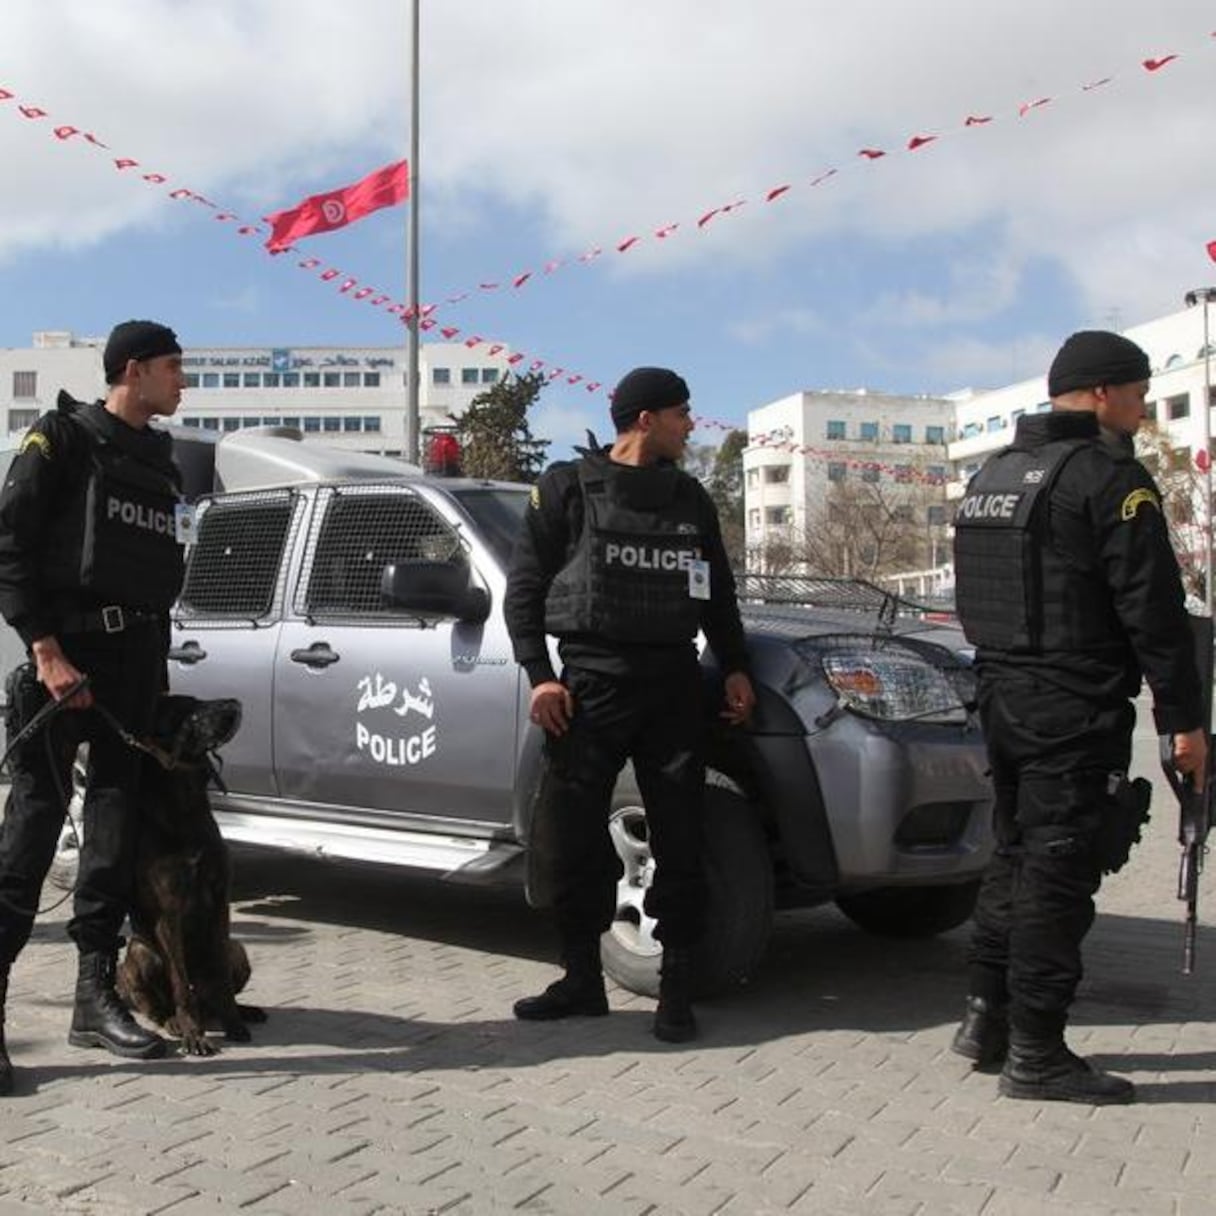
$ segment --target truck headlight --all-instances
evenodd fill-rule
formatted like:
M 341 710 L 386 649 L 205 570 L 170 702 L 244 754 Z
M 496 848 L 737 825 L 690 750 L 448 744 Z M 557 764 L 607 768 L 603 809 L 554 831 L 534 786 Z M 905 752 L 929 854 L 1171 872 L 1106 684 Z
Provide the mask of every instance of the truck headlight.
M 911 650 L 893 648 L 880 650 L 836 649 L 820 653 L 819 657 L 826 680 L 847 708 L 860 715 L 887 721 L 917 720 L 961 724 L 967 721 L 966 693 L 956 678 L 970 676 L 970 672 L 942 671 Z

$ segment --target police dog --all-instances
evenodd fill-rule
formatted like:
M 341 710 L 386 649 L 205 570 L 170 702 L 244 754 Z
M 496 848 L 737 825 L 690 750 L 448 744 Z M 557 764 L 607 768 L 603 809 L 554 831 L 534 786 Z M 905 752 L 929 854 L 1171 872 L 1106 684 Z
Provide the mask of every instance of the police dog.
M 235 734 L 242 713 L 238 700 L 204 701 L 182 696 L 161 696 L 151 738 L 147 740 L 141 776 L 135 898 L 131 916 L 133 934 L 117 974 L 117 990 L 127 1003 L 180 1039 L 182 1052 L 206 1056 L 216 1052 L 205 1031 L 218 1026 L 229 1040 L 249 1041 L 248 1023 L 266 1020 L 261 1009 L 237 1004 L 236 995 L 250 979 L 250 964 L 244 947 L 230 937 L 230 858 L 210 807 L 206 788 L 216 772 L 210 755 Z

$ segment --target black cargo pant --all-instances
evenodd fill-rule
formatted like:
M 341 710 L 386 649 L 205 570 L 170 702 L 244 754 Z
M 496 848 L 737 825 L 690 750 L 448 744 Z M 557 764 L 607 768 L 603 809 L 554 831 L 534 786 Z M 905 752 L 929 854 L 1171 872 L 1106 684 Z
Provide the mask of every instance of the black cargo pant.
M 1095 704 L 1027 674 L 984 673 L 980 682 L 980 707 L 995 791 L 996 852 L 982 882 L 974 914 L 974 928 L 969 957 L 970 992 L 1001 1004 L 1008 999 L 1012 1026 L 1039 1037 L 1061 1034 L 1082 973 L 1081 944 L 1094 919 L 1094 896 L 1102 880 L 1097 838 L 1103 815 L 1110 813 L 1109 774 L 1127 771 L 1135 713 L 1130 702 Z
M 62 709 L 48 726 L 20 744 L 11 759 L 11 788 L 0 833 L 0 967 L 10 966 L 30 937 L 43 882 L 52 862 L 66 808 L 60 790 L 71 791 L 71 764 L 78 742 L 89 742 L 88 780 L 83 809 L 83 837 L 73 915 L 67 930 L 82 952 L 113 952 L 133 894 L 140 757 L 95 710 Z M 147 734 L 164 677 L 164 637 L 157 622 L 142 622 L 116 634 L 94 633 L 60 637 L 62 649 L 77 669 L 89 677 L 92 696 L 134 735 Z M 31 677 L 16 683 L 17 700 L 9 705 L 10 726 L 30 719 L 48 700 L 46 690 Z
M 615 780 L 627 759 L 631 759 L 646 813 L 649 842 L 655 865 L 654 879 L 644 899 L 645 912 L 657 921 L 655 936 L 669 946 L 692 946 L 704 932 L 706 891 L 703 869 L 704 732 L 702 676 L 691 649 L 687 662 L 647 674 L 616 677 L 569 666 L 561 676 L 576 704 L 568 733 L 546 741 L 548 768 L 536 812 L 542 822 L 534 825 L 534 837 L 543 839 L 546 881 L 564 950 L 596 939 L 611 926 L 617 909 L 616 888 L 624 870 L 607 831 Z

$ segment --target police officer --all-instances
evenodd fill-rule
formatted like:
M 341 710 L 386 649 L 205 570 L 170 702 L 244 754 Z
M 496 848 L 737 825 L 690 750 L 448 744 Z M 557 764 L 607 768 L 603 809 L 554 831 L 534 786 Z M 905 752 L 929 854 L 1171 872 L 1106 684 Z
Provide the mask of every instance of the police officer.
M 975 909 L 966 1014 L 951 1046 L 981 1067 L 1004 1061 L 998 1090 L 1008 1097 L 1104 1104 L 1132 1101 L 1132 1083 L 1096 1069 L 1065 1046 L 1066 1015 L 1082 974 L 1081 943 L 1091 924 L 1100 877 L 1124 864 L 1145 813 L 1126 780 L 1135 713 L 1131 702 L 1145 677 L 1152 691 L 1157 730 L 1172 739 L 1176 767 L 1202 785 L 1206 762 L 1206 724 L 1180 577 L 1156 485 L 1133 455 L 1130 442 L 1143 416 L 1150 373 L 1149 359 L 1137 345 L 1115 333 L 1083 330 L 1063 343 L 1047 376 L 1052 412 L 1020 417 L 1013 444 L 990 458 L 970 484 L 957 512 L 955 550 L 958 612 L 968 637 L 977 647 L 980 705 L 994 785 L 997 852 L 985 876 Z
M 11 756 L 11 790 L 0 835 L 0 1014 L 12 964 L 30 936 L 42 884 L 56 849 L 76 745 L 90 743 L 78 885 L 68 930 L 80 953 L 69 1043 L 99 1047 L 129 1058 L 162 1056 L 166 1043 L 134 1020 L 113 989 L 119 935 L 132 893 L 140 754 L 123 740 L 101 711 L 136 736 L 147 732 L 158 696 L 165 686 L 169 608 L 179 592 L 190 509 L 183 504 L 169 435 L 147 424 L 176 412 L 183 385 L 181 348 L 171 328 L 149 321 L 127 321 L 112 330 L 103 353 L 106 400 L 84 405 L 61 392 L 57 409 L 42 416 L 26 434 L 0 494 L 0 610 L 28 648 L 30 662 L 9 680 L 9 739 L 51 701 L 60 705 L 43 727 L 20 743 Z M 0 1034 L 0 1093 L 12 1090 L 12 1071 Z
M 539 995 L 518 1001 L 513 1010 L 520 1019 L 541 1020 L 608 1013 L 598 942 L 614 918 L 621 867 L 606 827 L 615 780 L 630 756 L 645 805 L 656 872 L 644 902 L 664 951 L 654 1034 L 673 1043 L 694 1038 L 697 1030 L 691 1004 L 691 949 L 703 934 L 706 896 L 702 865 L 704 754 L 703 685 L 694 638 L 703 629 L 725 678 L 724 720 L 741 724 L 754 706 L 733 579 L 723 547 L 716 510 L 701 484 L 677 467 L 692 429 L 687 383 L 672 370 L 642 366 L 623 376 L 612 397 L 611 413 L 617 433 L 611 449 L 594 447 L 578 460 L 552 465 L 537 483 L 513 557 L 504 604 L 516 658 L 531 681 L 531 720 L 545 731 L 548 766 L 533 836 L 542 824 L 551 844 L 551 887 L 565 974 Z M 550 663 L 545 633 L 556 635 L 563 671 L 559 681 Z

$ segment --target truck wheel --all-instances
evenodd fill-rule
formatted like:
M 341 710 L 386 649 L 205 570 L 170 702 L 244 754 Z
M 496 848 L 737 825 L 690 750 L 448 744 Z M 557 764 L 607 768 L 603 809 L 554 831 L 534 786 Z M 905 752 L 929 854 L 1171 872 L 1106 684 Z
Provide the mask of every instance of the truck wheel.
M 836 903 L 842 912 L 864 930 L 880 936 L 909 939 L 930 937 L 954 928 L 964 923 L 971 915 L 979 889 L 979 880 L 951 885 L 904 887 L 887 887 L 838 897 Z
M 705 791 L 706 866 L 708 887 L 707 932 L 698 949 L 695 969 L 698 994 L 705 996 L 745 981 L 756 967 L 768 943 L 773 921 L 773 867 L 764 832 L 755 810 L 734 787 L 716 774 L 709 774 Z M 662 946 L 653 936 L 655 921 L 646 915 L 642 903 L 655 873 L 644 813 L 639 795 L 622 791 L 614 802 L 609 831 L 625 870 L 618 887 L 617 913 L 611 929 L 602 937 L 601 950 L 605 972 L 619 985 L 642 995 L 657 997 Z
M 78 876 L 80 843 L 83 833 L 83 803 L 86 767 L 83 757 L 77 759 L 72 768 L 72 792 L 67 815 L 61 828 L 54 856 L 47 876 L 50 884 L 59 890 L 71 891 L 75 888 Z

